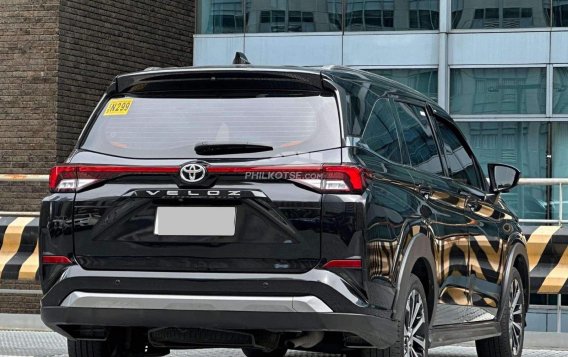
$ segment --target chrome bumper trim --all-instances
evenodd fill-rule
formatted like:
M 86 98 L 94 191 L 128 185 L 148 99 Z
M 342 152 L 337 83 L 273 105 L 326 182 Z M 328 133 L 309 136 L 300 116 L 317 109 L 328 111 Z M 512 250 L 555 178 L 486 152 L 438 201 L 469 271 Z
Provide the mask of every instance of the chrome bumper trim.
M 68 295 L 61 304 L 62 307 L 93 308 L 128 309 L 172 310 L 197 311 L 233 311 L 256 312 L 308 312 L 327 313 L 334 312 L 321 300 L 314 296 L 284 297 L 229 296 L 185 295 L 131 294 L 107 293 L 94 293 L 77 291 Z

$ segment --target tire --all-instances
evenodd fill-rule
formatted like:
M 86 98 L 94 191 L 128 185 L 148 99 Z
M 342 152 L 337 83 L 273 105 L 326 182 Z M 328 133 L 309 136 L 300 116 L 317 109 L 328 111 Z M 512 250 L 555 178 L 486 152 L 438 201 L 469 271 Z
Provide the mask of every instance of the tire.
M 110 356 L 112 350 L 110 344 L 105 341 L 78 340 L 77 340 L 68 340 L 68 351 L 69 357 L 101 357 Z
M 400 323 L 399 324 L 397 340 L 390 348 L 382 350 L 376 349 L 370 349 L 356 350 L 348 353 L 347 356 L 352 357 L 410 357 L 414 356 L 421 357 L 428 357 L 428 343 L 429 319 L 427 305 L 427 298 L 421 282 L 416 275 L 411 274 L 409 281 L 410 283 L 403 299 L 400 299 L 397 305 L 397 312 Z M 412 320 L 412 313 L 411 305 L 418 305 L 419 310 L 414 318 L 416 333 L 415 335 L 416 339 L 414 343 L 410 344 L 408 328 Z M 409 350 L 411 346 L 418 354 L 412 355 Z
M 244 354 L 248 357 L 281 357 L 285 356 L 287 352 L 287 348 L 281 348 L 274 350 L 270 352 L 265 352 L 259 349 L 243 348 L 242 350 Z
M 511 272 L 511 278 L 508 287 L 507 301 L 502 301 L 503 307 L 503 314 L 500 321 L 501 329 L 501 335 L 496 337 L 476 341 L 476 348 L 479 357 L 520 357 L 522 353 L 524 338 L 525 314 L 525 301 L 524 297 L 522 279 L 517 269 L 513 268 Z

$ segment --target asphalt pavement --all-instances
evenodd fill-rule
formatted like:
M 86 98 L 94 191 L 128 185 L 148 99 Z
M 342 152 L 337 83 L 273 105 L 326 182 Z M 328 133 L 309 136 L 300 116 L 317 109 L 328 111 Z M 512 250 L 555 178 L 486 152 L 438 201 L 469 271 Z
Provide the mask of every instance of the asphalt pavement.
M 52 332 L 20 331 L 0 331 L 0 357 L 30 356 L 37 357 L 62 357 L 67 356 L 66 351 L 66 342 L 64 338 Z M 245 356 L 239 350 L 231 349 L 202 349 L 198 350 L 192 350 L 174 351 L 169 356 L 206 357 L 241 357 Z M 474 347 L 453 346 L 434 349 L 430 352 L 430 357 L 476 357 L 476 353 Z M 550 350 L 526 350 L 523 355 L 525 357 L 568 357 L 568 351 Z M 296 352 L 292 351 L 287 354 L 288 357 L 339 357 L 339 355 L 333 355 L 316 353 Z

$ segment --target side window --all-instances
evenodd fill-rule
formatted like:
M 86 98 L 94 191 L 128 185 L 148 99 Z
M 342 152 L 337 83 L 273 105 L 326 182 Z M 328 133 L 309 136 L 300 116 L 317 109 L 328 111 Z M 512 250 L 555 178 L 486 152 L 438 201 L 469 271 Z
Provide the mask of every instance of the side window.
M 397 102 L 395 104 L 401 125 L 403 137 L 406 144 L 410 160 L 412 166 L 422 171 L 437 174 L 443 174 L 443 169 L 436 142 L 425 109 L 421 107 L 405 103 Z
M 402 163 L 402 157 L 397 129 L 396 125 L 396 121 L 391 109 L 390 102 L 385 99 L 380 99 L 375 102 L 371 111 L 361 138 L 362 143 L 366 144 L 371 150 L 383 157 L 391 161 L 398 163 Z
M 458 181 L 477 188 L 483 189 L 482 179 L 479 174 L 479 169 L 476 165 L 474 158 L 466 148 L 465 140 L 462 137 L 457 130 L 443 120 L 436 118 L 436 122 L 438 126 L 443 145 L 450 176 L 452 178 Z

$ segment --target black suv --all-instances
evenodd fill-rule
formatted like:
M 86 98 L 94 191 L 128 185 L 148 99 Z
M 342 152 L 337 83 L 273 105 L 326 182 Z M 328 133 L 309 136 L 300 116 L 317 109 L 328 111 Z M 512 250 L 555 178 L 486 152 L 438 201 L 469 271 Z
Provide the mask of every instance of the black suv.
M 50 179 L 51 195 L 43 200 L 40 225 L 42 302 L 41 317 L 47 325 L 68 338 L 70 356 L 160 356 L 174 349 L 217 347 L 242 348 L 246 356 L 283 356 L 288 349 L 334 352 L 355 356 L 427 356 L 427 348 L 476 339 L 479 356 L 521 356 L 529 288 L 526 243 L 515 216 L 499 196 L 516 185 L 520 172 L 506 165 L 488 165 L 489 183 L 458 127 L 435 102 L 400 84 L 366 72 L 336 66 L 319 68 L 234 66 L 154 69 L 116 77 L 96 108 L 68 161 L 52 169 Z

